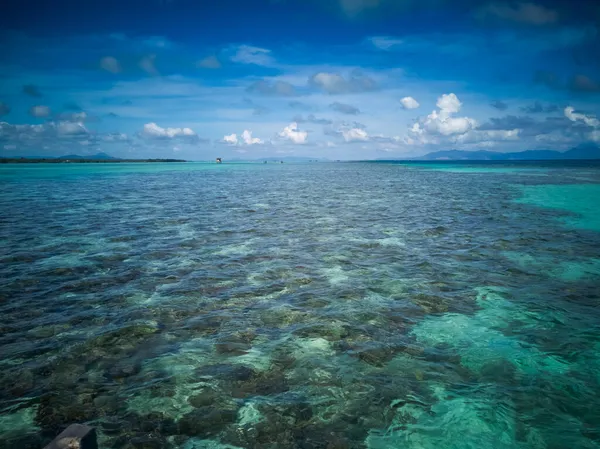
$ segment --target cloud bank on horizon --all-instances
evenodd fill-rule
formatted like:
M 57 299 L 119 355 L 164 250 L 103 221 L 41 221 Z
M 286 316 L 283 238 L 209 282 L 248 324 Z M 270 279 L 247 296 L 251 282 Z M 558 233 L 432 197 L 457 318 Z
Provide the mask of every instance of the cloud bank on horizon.
M 57 156 L 69 153 L 92 154 L 102 151 L 118 157 L 178 157 L 194 160 L 296 156 L 337 159 L 402 158 L 445 149 L 512 151 L 532 149 L 566 150 L 588 142 L 600 143 L 600 33 L 600 7 L 585 1 L 455 1 L 415 2 L 411 0 L 255 0 L 251 9 L 239 7 L 241 0 L 224 0 L 218 4 L 193 0 L 152 1 L 144 4 L 148 12 L 143 20 L 137 16 L 138 1 L 81 6 L 72 0 L 61 0 L 39 20 L 30 19 L 34 0 L 11 1 L 0 21 L 0 74 L 0 156 Z M 67 8 L 80 13 L 67 17 L 59 13 Z

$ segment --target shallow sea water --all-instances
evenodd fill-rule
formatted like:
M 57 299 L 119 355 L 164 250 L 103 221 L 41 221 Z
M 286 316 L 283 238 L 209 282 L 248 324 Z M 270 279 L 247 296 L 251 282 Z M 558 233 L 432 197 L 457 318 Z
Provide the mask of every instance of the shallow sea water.
M 0 448 L 39 448 L 72 422 L 86 422 L 98 428 L 100 448 L 278 448 L 371 449 L 600 448 L 600 163 L 512 163 L 500 164 L 328 163 L 310 164 L 122 164 L 0 165 Z

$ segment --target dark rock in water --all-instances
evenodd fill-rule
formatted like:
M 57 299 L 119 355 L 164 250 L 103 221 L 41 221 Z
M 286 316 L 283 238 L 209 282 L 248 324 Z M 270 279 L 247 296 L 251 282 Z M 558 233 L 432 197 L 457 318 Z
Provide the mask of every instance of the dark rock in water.
M 516 378 L 517 370 L 514 364 L 506 360 L 498 360 L 498 361 L 487 363 L 480 370 L 480 380 L 486 382 L 493 382 L 502 385 L 512 385 L 517 383 Z
M 154 326 L 143 324 L 136 324 L 134 325 L 129 325 L 116 330 L 104 334 L 89 341 L 85 346 L 96 347 L 102 347 L 109 348 L 114 352 L 114 348 L 124 344 L 129 345 L 135 345 L 147 338 L 158 331 L 158 328 Z
M 245 398 L 255 396 L 268 396 L 278 394 L 289 390 L 289 386 L 283 372 L 275 369 L 272 369 L 267 371 L 258 373 L 252 377 L 234 384 L 231 388 L 231 395 L 235 398 Z
M 318 337 L 323 338 L 330 341 L 336 341 L 345 336 L 346 332 L 345 330 L 330 326 L 316 324 L 314 325 L 309 325 L 301 327 L 293 331 L 293 334 L 305 338 L 311 338 Z
M 241 343 L 224 341 L 220 341 L 215 344 L 215 349 L 218 354 L 224 354 L 239 355 L 246 354 L 251 347 L 252 346 L 246 343 Z
M 127 423 L 135 432 L 142 432 L 146 434 L 161 435 L 173 435 L 178 433 L 177 423 L 172 419 L 159 412 L 154 412 L 146 415 L 140 415 L 133 413 L 129 413 L 126 417 Z
M 41 428 L 43 432 L 51 433 L 55 435 L 69 425 L 75 423 L 81 423 L 90 421 L 96 417 L 97 411 L 92 403 L 82 403 L 76 395 L 65 392 L 59 392 L 43 396 L 40 400 L 35 419 L 35 423 Z
M 165 442 L 153 436 L 140 436 L 130 439 L 130 445 L 137 449 L 161 449 L 165 447 Z
M 108 420 L 102 421 L 100 424 L 100 428 L 102 432 L 109 435 L 113 435 L 118 434 L 123 431 L 124 427 L 125 427 L 124 422 L 116 418 Z
M 111 410 L 115 410 L 118 406 L 118 401 L 115 396 L 101 395 L 94 398 L 93 402 L 94 406 L 100 409 Z
M 203 437 L 217 434 L 231 423 L 235 422 L 237 415 L 237 411 L 232 409 L 221 409 L 211 406 L 207 406 L 198 408 L 182 417 L 178 423 L 179 433 L 190 436 L 198 436 Z
M 129 377 L 138 374 L 141 370 L 141 363 L 137 361 L 133 360 L 119 360 L 115 365 L 110 368 L 108 372 L 109 376 L 113 379 L 121 379 Z
M 201 317 L 196 317 L 187 321 L 185 327 L 201 335 L 208 335 L 213 334 L 217 332 L 221 326 L 221 324 L 225 319 L 225 317 L 205 316 L 199 316 Z
M 442 313 L 448 311 L 448 305 L 445 299 L 438 296 L 420 293 L 412 297 L 413 302 L 418 305 L 427 313 Z
M 382 367 L 394 357 L 398 353 L 403 351 L 405 347 L 403 346 L 388 346 L 372 344 L 365 347 L 360 348 L 356 350 L 356 354 L 360 360 L 377 367 Z
M 8 437 L 4 436 L 2 440 L 0 440 L 0 449 L 39 449 L 43 447 L 51 441 L 51 437 L 44 438 L 37 434 L 30 434 L 26 435 L 20 435 L 12 437 Z
M 212 405 L 216 403 L 219 399 L 219 395 L 215 391 L 211 390 L 206 390 L 201 393 L 188 398 L 188 403 L 194 407 L 199 408 Z
M 204 376 L 216 378 L 220 380 L 231 381 L 246 381 L 252 378 L 256 374 L 254 370 L 243 365 L 233 364 L 234 365 L 224 364 L 219 364 L 215 365 L 209 365 L 198 368 L 196 372 L 199 376 L 204 377 Z

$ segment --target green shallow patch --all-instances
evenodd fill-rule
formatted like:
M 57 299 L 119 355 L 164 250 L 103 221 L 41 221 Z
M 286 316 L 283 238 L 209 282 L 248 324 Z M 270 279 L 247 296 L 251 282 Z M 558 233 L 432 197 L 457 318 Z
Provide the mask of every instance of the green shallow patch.
M 548 326 L 546 320 L 521 308 L 504 298 L 505 290 L 496 288 L 485 287 L 477 289 L 477 304 L 482 308 L 472 316 L 450 313 L 425 319 L 411 331 L 419 343 L 431 346 L 448 345 L 457 351 L 464 366 L 476 372 L 480 371 L 487 365 L 504 361 L 511 362 L 523 375 L 564 375 L 569 369 L 569 365 L 561 358 L 544 353 L 536 347 L 504 334 L 500 329 L 505 329 L 517 323 L 524 327 L 532 327 Z
M 517 202 L 545 208 L 558 209 L 564 210 L 577 216 L 567 217 L 562 219 L 566 225 L 573 228 L 594 230 L 600 232 L 600 184 L 578 184 L 576 185 L 552 185 L 530 186 L 519 186 L 522 191 L 522 197 L 516 200 Z

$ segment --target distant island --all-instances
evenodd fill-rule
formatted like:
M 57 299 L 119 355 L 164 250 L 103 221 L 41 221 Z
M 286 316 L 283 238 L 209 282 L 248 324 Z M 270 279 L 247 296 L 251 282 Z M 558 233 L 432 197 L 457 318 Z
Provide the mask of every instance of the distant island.
M 73 154 L 57 157 L 0 157 L 0 163 L 129 163 L 152 162 L 188 162 L 185 160 L 166 158 L 132 159 L 126 159 L 116 158 L 104 153 L 98 153 L 93 155 L 85 156 Z
M 600 159 L 600 146 L 593 144 L 584 144 L 564 152 L 549 150 L 529 150 L 518 152 L 505 153 L 489 151 L 477 151 L 449 150 L 432 152 L 420 157 L 410 158 L 412 160 L 421 160 L 436 161 L 451 160 L 455 161 L 459 160 L 468 161 L 502 161 L 525 160 L 587 160 Z

